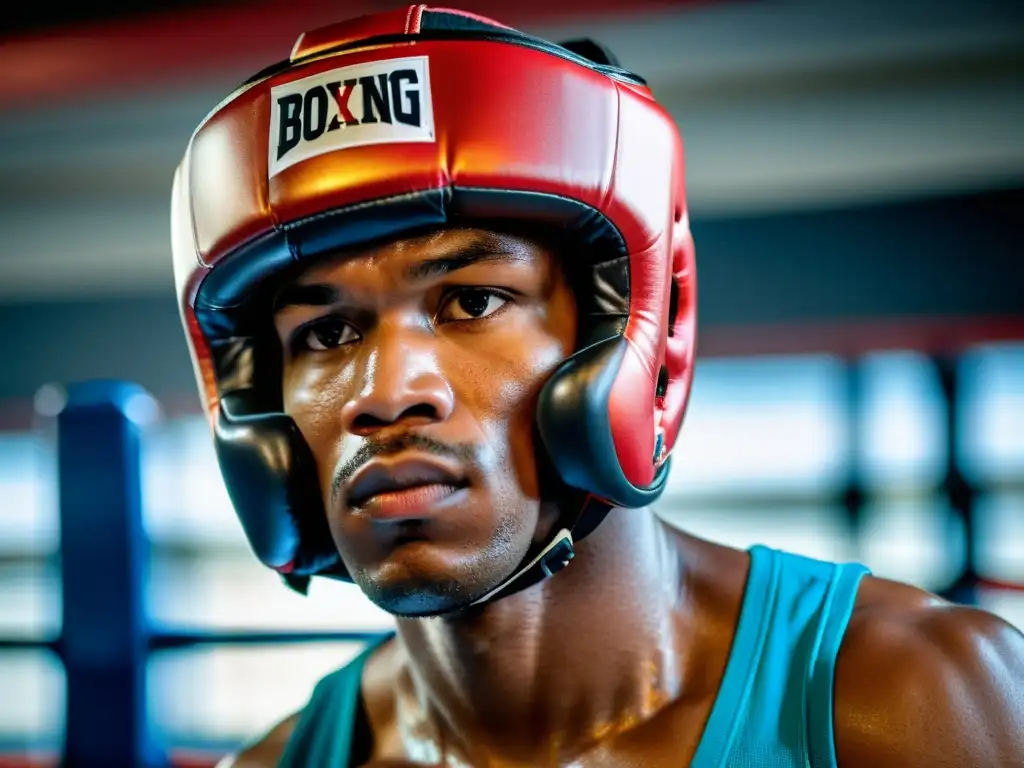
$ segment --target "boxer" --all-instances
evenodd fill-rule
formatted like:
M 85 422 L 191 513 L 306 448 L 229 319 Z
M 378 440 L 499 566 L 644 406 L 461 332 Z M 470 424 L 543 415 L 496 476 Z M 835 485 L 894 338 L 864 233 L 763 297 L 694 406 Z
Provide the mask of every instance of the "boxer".
M 177 172 L 172 195 L 172 236 L 178 298 L 219 462 L 232 501 L 256 556 L 300 592 L 316 577 L 349 580 L 396 619 L 396 630 L 319 683 L 304 706 L 223 766 L 772 766 L 1024 766 L 1024 636 L 988 612 L 952 605 L 910 586 L 875 578 L 859 563 L 825 563 L 759 546 L 740 552 L 677 531 L 654 515 L 689 398 L 696 340 L 696 282 L 679 131 L 642 80 L 589 40 L 555 45 L 470 13 L 421 5 L 352 20 L 302 35 L 288 59 L 246 82 L 198 126 Z

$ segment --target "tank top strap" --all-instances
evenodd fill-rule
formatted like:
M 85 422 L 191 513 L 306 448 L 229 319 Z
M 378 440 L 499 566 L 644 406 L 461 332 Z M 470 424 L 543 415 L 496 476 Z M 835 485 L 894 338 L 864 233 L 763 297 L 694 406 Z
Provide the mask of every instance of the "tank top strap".
M 740 736 L 743 725 L 743 714 L 749 710 L 749 701 L 754 694 L 755 676 L 763 654 L 769 622 L 773 614 L 781 565 L 773 550 L 758 546 L 749 551 L 750 560 L 746 587 L 735 633 L 723 678 L 702 737 L 691 763 L 691 768 L 722 768 Z
M 854 610 L 858 589 L 863 577 L 869 573 L 868 568 L 856 563 L 837 565 L 818 627 L 816 642 L 808 665 L 805 707 L 810 765 L 814 768 L 834 768 L 837 764 L 834 735 L 834 691 L 835 669 L 840 647 Z
M 379 640 L 372 642 L 344 667 L 324 677 L 316 686 L 307 704 L 302 710 L 295 728 L 278 763 L 278 768 L 348 768 L 355 736 L 354 731 L 360 706 L 362 674 L 367 660 L 373 651 L 391 636 L 387 635 Z
M 833 681 L 836 656 L 853 609 L 860 580 L 868 571 L 863 565 L 827 563 L 755 545 L 750 551 L 750 566 L 747 587 L 723 682 L 691 766 L 702 768 L 835 768 L 832 710 Z

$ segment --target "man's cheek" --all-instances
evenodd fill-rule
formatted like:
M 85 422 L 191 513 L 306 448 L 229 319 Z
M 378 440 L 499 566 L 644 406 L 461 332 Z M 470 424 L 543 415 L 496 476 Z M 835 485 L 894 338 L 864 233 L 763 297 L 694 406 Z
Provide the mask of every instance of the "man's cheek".
M 330 486 L 334 467 L 339 466 L 339 458 L 344 450 L 357 450 L 356 441 L 343 435 L 341 411 L 347 397 L 345 383 L 338 377 L 331 379 L 324 377 L 317 372 L 302 371 L 293 373 L 285 378 L 284 410 L 292 418 L 310 449 L 317 467 L 321 485 L 326 491 Z
M 560 357 L 551 356 L 550 360 L 542 359 L 534 366 L 510 366 L 505 377 L 491 389 L 494 399 L 491 407 L 492 419 L 487 428 L 489 440 L 500 450 L 502 467 L 507 476 L 513 476 L 519 491 L 528 498 L 538 499 L 540 494 L 534 436 L 536 404 L 540 392 Z

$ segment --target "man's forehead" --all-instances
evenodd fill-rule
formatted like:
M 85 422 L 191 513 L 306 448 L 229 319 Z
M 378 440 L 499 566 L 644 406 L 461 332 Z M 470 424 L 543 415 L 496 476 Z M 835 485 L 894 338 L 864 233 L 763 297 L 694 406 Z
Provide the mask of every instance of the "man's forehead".
M 341 266 L 378 268 L 390 261 L 410 266 L 407 277 L 421 277 L 416 267 L 436 259 L 460 257 L 467 261 L 484 261 L 488 255 L 503 256 L 516 261 L 534 260 L 545 250 L 535 239 L 526 236 L 498 230 L 460 227 L 435 230 L 406 237 L 397 238 L 362 248 L 349 250 L 318 260 L 294 276 L 289 282 L 293 284 L 312 284 L 322 282 Z

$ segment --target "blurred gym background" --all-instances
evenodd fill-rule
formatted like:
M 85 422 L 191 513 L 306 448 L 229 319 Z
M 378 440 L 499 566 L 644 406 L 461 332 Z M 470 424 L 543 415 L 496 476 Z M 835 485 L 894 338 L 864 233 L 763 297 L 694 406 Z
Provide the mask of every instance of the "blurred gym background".
M 644 75 L 681 125 L 688 152 L 689 196 L 698 251 L 701 335 L 694 396 L 661 513 L 689 531 L 738 546 L 760 542 L 821 558 L 864 561 L 877 573 L 995 611 L 1024 628 L 1024 20 L 1020 2 L 705 0 L 524 0 L 508 3 L 451 2 L 557 40 L 588 35 L 606 43 L 628 67 Z M 232 643 L 181 644 L 143 658 L 147 723 L 161 747 L 202 764 L 301 705 L 319 676 L 347 661 L 357 642 L 246 643 L 244 632 L 373 632 L 390 625 L 352 586 L 317 582 L 307 598 L 290 593 L 250 555 L 226 496 L 199 407 L 172 291 L 168 228 L 170 177 L 194 126 L 237 82 L 286 55 L 299 32 L 337 19 L 400 5 L 392 2 L 255 2 L 207 0 L 118 3 L 110 1 L 65 6 L 25 3 L 4 10 L 0 72 L 0 754 L 51 763 L 65 748 L 69 698 L 81 708 L 55 639 L 105 625 L 102 611 L 85 628 L 65 622 L 64 584 L 108 593 L 113 616 L 131 586 L 61 567 L 61 514 L 74 500 L 58 493 L 57 419 L 72 384 L 98 378 L 134 381 L 154 395 L 160 415 L 142 430 L 141 489 L 148 574 L 140 585 L 151 632 L 235 633 Z M 75 544 L 102 546 L 108 527 L 77 520 Z M 107 737 L 126 740 L 133 725 L 122 722 Z M 86 499 L 97 490 L 84 483 L 74 491 Z

